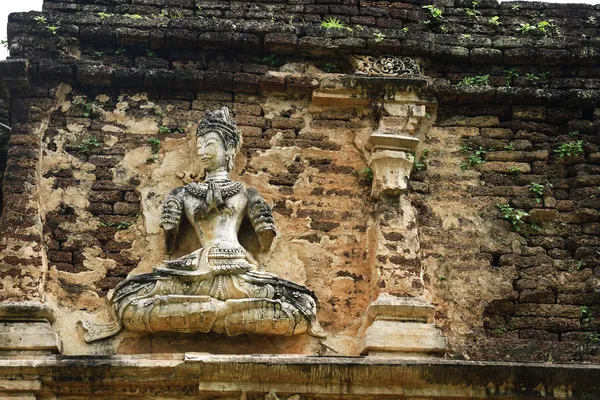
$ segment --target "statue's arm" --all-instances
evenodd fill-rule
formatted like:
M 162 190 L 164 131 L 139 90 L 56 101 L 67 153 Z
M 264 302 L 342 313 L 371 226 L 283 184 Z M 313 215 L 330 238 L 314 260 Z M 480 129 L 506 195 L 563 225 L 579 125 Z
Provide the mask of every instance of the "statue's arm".
M 183 213 L 183 187 L 181 187 L 173 190 L 168 194 L 164 202 L 161 217 L 161 225 L 165 232 L 165 241 L 167 254 L 171 254 L 174 250 L 176 242 L 182 215 Z
M 261 251 L 265 251 L 269 249 L 276 234 L 274 220 L 271 208 L 258 192 L 257 190 L 249 188 L 246 191 L 248 198 L 247 214 L 258 236 L 258 240 L 260 245 Z

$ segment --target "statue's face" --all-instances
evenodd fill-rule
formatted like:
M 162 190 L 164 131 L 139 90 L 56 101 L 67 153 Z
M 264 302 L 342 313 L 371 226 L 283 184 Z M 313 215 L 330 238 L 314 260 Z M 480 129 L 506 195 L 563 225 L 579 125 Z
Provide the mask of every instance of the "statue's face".
M 213 171 L 221 167 L 226 166 L 227 160 L 227 153 L 223 142 L 220 136 L 215 132 L 210 132 L 197 138 L 197 153 L 199 157 L 199 160 L 203 168 L 207 171 Z

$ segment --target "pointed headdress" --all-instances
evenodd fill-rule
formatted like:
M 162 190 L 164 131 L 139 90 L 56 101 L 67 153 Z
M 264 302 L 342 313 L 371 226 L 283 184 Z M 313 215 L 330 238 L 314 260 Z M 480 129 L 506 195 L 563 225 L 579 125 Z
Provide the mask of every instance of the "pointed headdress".
M 223 141 L 226 147 L 232 146 L 233 148 L 237 148 L 240 142 L 240 133 L 234 120 L 231 118 L 229 110 L 227 107 L 223 107 L 219 110 L 213 111 L 207 110 L 197 129 L 197 137 L 205 135 L 210 132 L 215 132 L 219 134 Z

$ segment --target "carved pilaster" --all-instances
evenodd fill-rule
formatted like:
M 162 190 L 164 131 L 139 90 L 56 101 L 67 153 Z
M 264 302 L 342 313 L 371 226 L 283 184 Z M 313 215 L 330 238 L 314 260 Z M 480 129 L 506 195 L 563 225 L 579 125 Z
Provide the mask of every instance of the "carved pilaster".
M 433 323 L 434 306 L 422 300 L 423 294 L 422 274 L 419 254 L 420 248 L 416 219 L 416 210 L 411 204 L 408 196 L 401 196 L 406 192 L 420 141 L 425 136 L 426 120 L 436 109 L 436 100 L 427 94 L 428 79 L 422 74 L 419 60 L 406 57 L 384 56 L 379 57 L 363 56 L 353 56 L 349 59 L 355 68 L 354 75 L 334 81 L 330 80 L 313 93 L 313 103 L 319 106 L 368 107 L 379 110 L 374 131 L 359 144 L 373 174 L 371 197 L 377 200 L 377 239 L 370 251 L 375 253 L 374 261 L 375 287 L 379 296 L 370 306 L 360 334 L 363 340 L 362 354 L 408 357 L 420 357 L 444 354 L 447 341 Z M 395 293 L 405 297 L 393 296 L 387 293 Z

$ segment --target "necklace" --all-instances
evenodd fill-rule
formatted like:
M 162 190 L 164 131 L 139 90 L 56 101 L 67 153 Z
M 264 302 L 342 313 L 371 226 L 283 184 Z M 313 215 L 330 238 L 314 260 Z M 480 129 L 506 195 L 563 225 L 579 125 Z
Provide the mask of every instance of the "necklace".
M 227 198 L 235 195 L 240 192 L 243 187 L 243 183 L 234 181 L 229 179 L 221 181 L 209 181 L 213 184 L 219 188 L 220 193 L 223 198 Z M 206 199 L 209 188 L 208 184 L 204 182 L 200 183 L 196 182 L 193 182 L 185 186 L 185 190 L 194 197 L 204 200 Z

